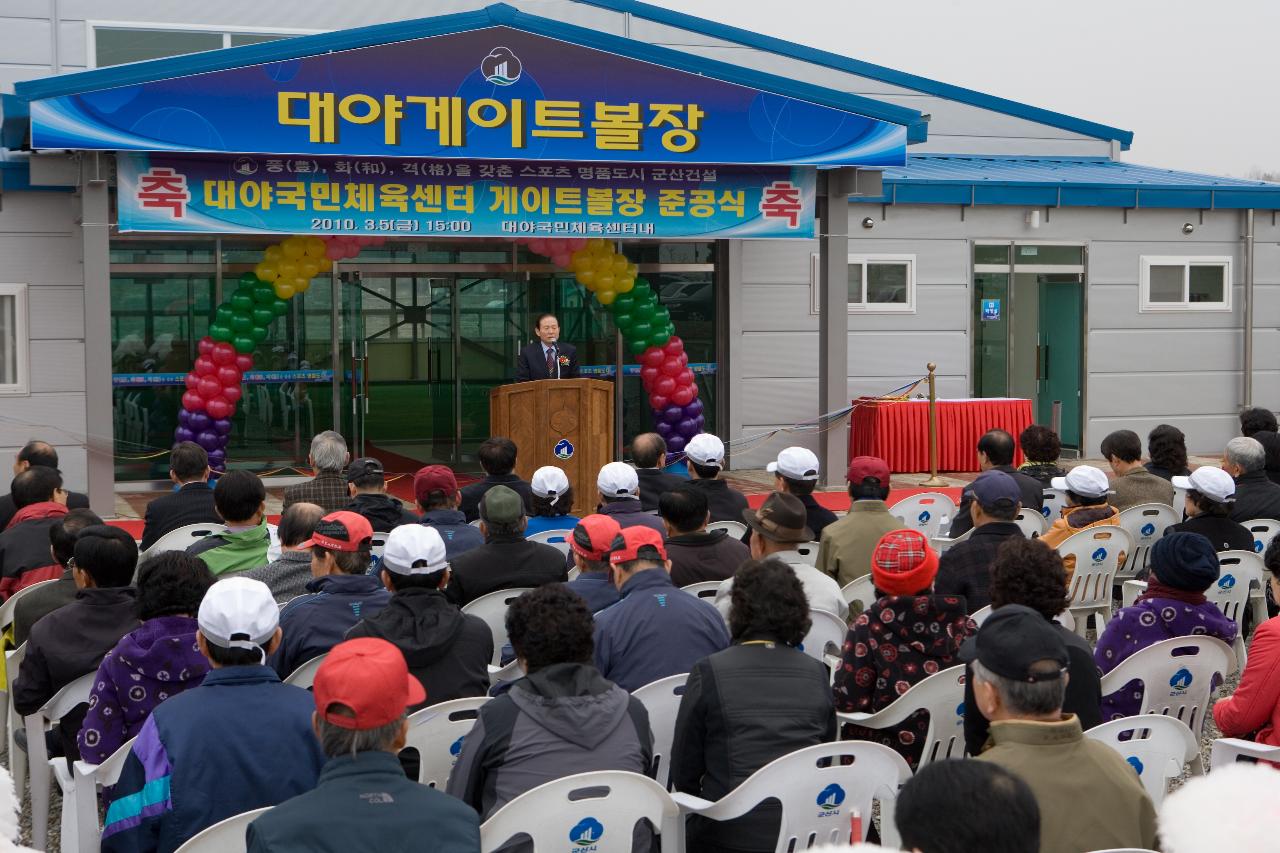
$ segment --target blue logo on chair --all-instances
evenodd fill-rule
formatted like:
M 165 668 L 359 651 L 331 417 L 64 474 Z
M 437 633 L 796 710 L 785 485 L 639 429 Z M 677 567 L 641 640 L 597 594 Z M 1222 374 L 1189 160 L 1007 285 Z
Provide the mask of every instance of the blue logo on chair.
M 831 812 L 837 810 L 844 801 L 846 795 L 844 790 L 839 784 L 833 783 L 822 790 L 817 797 L 817 804 L 822 808 L 824 812 Z
M 593 817 L 586 817 L 571 829 L 569 836 L 570 840 L 579 847 L 589 847 L 595 845 L 603 835 L 604 829 L 601 823 Z
M 965 712 L 965 703 L 961 702 L 956 708 L 956 715 L 959 717 L 963 717 Z
M 1047 505 L 1041 508 L 1041 513 L 1045 518 L 1049 518 L 1051 511 L 1050 507 Z
M 575 449 L 573 444 L 566 439 L 562 439 L 553 447 L 553 453 L 558 459 L 565 460 L 569 459 L 574 455 Z
M 1260 553 L 1264 550 L 1264 543 L 1260 540 L 1254 540 L 1254 551 Z
M 1100 563 L 1106 559 L 1108 552 L 1104 547 L 1100 547 L 1092 553 L 1091 557 L 1094 563 Z
M 450 754 L 455 757 L 459 756 L 462 748 L 465 735 L 459 737 L 450 745 L 449 750 Z
M 1131 756 L 1126 759 L 1127 763 L 1131 765 L 1139 776 L 1143 773 L 1144 765 L 1137 756 Z
M 1233 575 L 1229 574 L 1225 574 L 1218 580 L 1217 584 L 1220 589 L 1224 591 L 1230 591 L 1235 585 L 1236 581 Z
M 1140 532 L 1143 537 L 1151 537 L 1155 532 L 1155 525 L 1152 523 L 1148 523 L 1141 528 Z
M 931 518 L 931 513 L 927 510 L 922 510 L 918 517 L 918 522 L 922 525 L 927 524 Z
M 1172 688 L 1185 691 L 1191 684 L 1193 680 L 1193 675 L 1187 668 L 1181 668 L 1174 674 L 1169 683 Z

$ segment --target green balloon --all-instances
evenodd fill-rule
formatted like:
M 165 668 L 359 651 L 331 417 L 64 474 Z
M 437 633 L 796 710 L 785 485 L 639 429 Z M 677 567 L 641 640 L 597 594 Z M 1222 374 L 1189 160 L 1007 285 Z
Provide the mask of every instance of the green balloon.
M 272 302 L 276 297 L 273 286 L 269 283 L 258 281 L 253 289 L 253 296 L 256 303 L 263 306 L 270 306 Z
M 633 290 L 626 293 L 619 294 L 615 299 L 613 306 L 615 310 L 615 314 L 620 313 L 630 313 L 636 305 L 636 301 Z
M 254 326 L 249 331 L 250 335 L 256 343 L 261 343 L 268 337 L 269 329 L 265 326 Z
M 248 312 L 252 310 L 254 303 L 254 297 L 246 292 L 237 291 L 228 301 L 231 307 L 238 312 Z
M 648 323 L 652 325 L 657 325 L 654 306 L 646 304 L 638 304 L 631 313 L 637 322 Z
M 251 354 L 256 347 L 256 342 L 252 336 L 246 335 L 238 335 L 233 338 L 231 342 L 234 348 L 238 353 L 245 354 Z
M 214 313 L 214 322 L 223 325 L 229 325 L 235 313 L 229 306 L 224 304 L 217 307 Z
M 288 303 L 284 300 L 280 299 L 277 297 L 273 297 L 273 300 L 269 306 L 273 314 L 277 316 L 284 316 L 288 311 Z
M 614 314 L 614 321 L 616 328 L 622 332 L 625 337 L 629 335 L 629 331 L 635 320 L 631 314 L 617 309 Z
M 652 334 L 654 335 L 649 340 L 650 345 L 661 348 L 668 342 L 672 335 L 664 328 Z
M 227 325 L 216 323 L 211 323 L 209 327 L 209 336 L 216 341 L 225 342 L 231 342 L 234 336 L 231 328 Z
M 628 341 L 628 350 L 634 355 L 641 355 L 648 347 L 648 342 L 643 339 L 635 339 Z
M 236 313 L 232 318 L 230 325 L 231 329 L 236 334 L 243 334 L 249 332 L 253 327 L 253 320 L 251 315 L 246 313 Z
M 253 289 L 261 282 L 253 272 L 246 272 L 239 277 L 239 287 L 247 289 Z
M 627 336 L 629 340 L 636 341 L 634 340 L 647 341 L 654 333 L 654 327 L 646 320 L 639 320 L 631 325 L 629 332 Z
M 636 279 L 634 287 L 630 293 L 638 303 L 650 300 L 653 296 L 653 291 L 646 279 Z
M 269 326 L 274 320 L 276 315 L 269 307 L 263 307 L 259 306 L 254 309 L 252 313 L 252 318 L 253 326 L 265 328 Z

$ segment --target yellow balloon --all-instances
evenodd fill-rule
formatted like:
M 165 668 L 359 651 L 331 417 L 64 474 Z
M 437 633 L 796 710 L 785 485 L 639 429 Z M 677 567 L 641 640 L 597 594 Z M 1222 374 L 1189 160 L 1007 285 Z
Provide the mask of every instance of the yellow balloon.
M 311 258 L 310 256 L 305 256 L 298 264 L 301 277 L 308 280 L 319 274 L 320 266 L 319 261 Z
M 634 288 L 635 282 L 634 277 L 624 275 L 615 277 L 615 290 L 619 293 L 625 293 L 629 292 Z
M 608 244 L 602 238 L 591 238 L 587 240 L 586 249 L 593 254 L 599 254 L 603 250 L 608 249 Z
M 608 291 L 612 292 L 615 288 L 615 277 L 610 273 L 601 274 L 597 273 L 596 280 L 597 291 Z
M 333 262 L 326 257 L 322 257 L 318 261 L 320 273 L 330 273 L 333 268 Z
M 289 237 L 281 244 L 286 257 L 292 260 L 302 257 L 306 249 L 306 243 L 304 238 L 296 237 Z
M 274 290 L 276 294 L 280 299 L 285 300 L 291 299 L 295 294 L 295 289 L 292 284 L 282 281 L 277 281 L 274 286 Z
M 298 265 L 295 261 L 287 260 L 279 263 L 277 267 L 278 276 L 287 280 L 291 280 L 299 275 Z
M 617 275 L 625 274 L 630 265 L 629 261 L 621 253 L 613 256 L 613 272 Z
M 279 276 L 279 270 L 275 264 L 264 261 L 256 265 L 254 272 L 257 278 L 266 282 L 274 282 Z
M 608 305 L 614 302 L 617 294 L 612 290 L 597 290 L 595 294 L 596 298 L 601 304 Z
M 293 286 L 296 292 L 303 293 L 307 291 L 310 286 L 310 280 L 307 278 L 300 277 L 293 279 Z
M 282 248 L 277 244 L 273 244 L 265 249 L 263 256 L 264 260 L 270 263 L 277 263 L 284 259 L 284 253 Z
M 597 275 L 608 274 L 612 274 L 613 268 L 611 256 L 603 256 L 597 255 L 593 257 L 593 267 Z
M 314 236 L 305 238 L 306 242 L 305 254 L 309 257 L 318 260 L 325 257 L 327 247 L 325 241 L 318 237 Z
M 596 274 L 594 269 L 588 269 L 577 272 L 576 277 L 578 282 L 589 290 L 593 290 L 596 283 Z
M 633 279 L 638 278 L 638 266 L 634 263 L 630 263 L 627 270 L 624 275 Z
M 592 258 L 590 254 L 584 250 L 574 252 L 571 258 L 571 269 L 577 272 L 592 268 Z

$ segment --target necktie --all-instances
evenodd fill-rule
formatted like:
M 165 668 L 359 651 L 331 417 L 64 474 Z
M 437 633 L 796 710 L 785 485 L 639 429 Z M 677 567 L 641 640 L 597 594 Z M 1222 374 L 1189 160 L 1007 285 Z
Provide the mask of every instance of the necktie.
M 556 378 L 556 364 L 555 351 L 552 349 L 546 349 L 546 363 L 549 378 Z

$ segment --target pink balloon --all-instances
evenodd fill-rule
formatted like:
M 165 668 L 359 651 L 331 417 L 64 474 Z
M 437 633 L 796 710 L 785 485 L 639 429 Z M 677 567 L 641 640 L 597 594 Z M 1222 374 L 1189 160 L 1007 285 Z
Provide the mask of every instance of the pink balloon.
M 200 355 L 207 355 L 214 349 L 215 341 L 210 337 L 205 335 L 198 343 L 198 351 Z
M 231 404 L 235 404 L 241 399 L 242 393 L 241 388 L 237 385 L 230 385 L 222 388 L 221 393 L 222 397 Z
M 234 363 L 236 352 L 232 344 L 225 342 L 218 342 L 214 347 L 210 357 L 216 365 L 226 365 Z
M 642 385 L 647 391 L 651 390 L 655 381 L 662 375 L 660 369 L 656 367 L 644 366 L 641 370 Z
M 188 411 L 195 412 L 205 411 L 206 405 L 204 400 L 194 391 L 186 391 L 182 397 L 182 407 Z
M 570 267 L 571 263 L 571 256 L 563 252 L 559 252 L 552 257 L 553 263 L 558 267 L 566 269 Z
M 200 356 L 195 360 L 194 367 L 194 372 L 199 376 L 203 377 L 213 375 L 216 371 L 216 365 L 211 357 L 205 356 Z
M 238 386 L 241 381 L 241 374 L 239 370 L 233 366 L 229 365 L 224 365 L 218 369 L 216 376 L 217 379 L 222 386 Z
M 341 260 L 346 257 L 346 251 L 345 244 L 334 241 L 329 241 L 326 246 L 325 253 L 326 258 L 332 261 L 336 261 Z
M 541 239 L 534 239 L 527 244 L 530 251 L 536 254 L 544 255 L 548 254 L 547 247 L 545 241 Z
M 252 369 L 254 363 L 252 355 L 246 354 L 237 354 L 235 360 L 235 365 L 242 375 L 246 372 Z
M 223 385 L 213 376 L 204 376 L 199 381 L 196 390 L 200 397 L 207 402 L 218 397 L 222 392 Z
M 586 247 L 587 243 L 587 238 L 572 238 L 567 241 L 569 245 L 568 247 L 570 252 L 576 252 Z
M 360 254 L 362 247 L 353 243 L 346 244 L 346 252 L 345 257 L 349 259 L 354 259 Z
M 216 397 L 205 402 L 205 410 L 214 420 L 230 417 L 234 411 L 234 407 L 228 400 L 223 397 Z
M 677 384 L 674 378 L 665 375 L 653 382 L 652 393 L 665 397 L 671 397 L 677 388 Z
M 670 397 L 670 401 L 675 404 L 682 406 L 686 405 L 692 401 L 696 394 L 695 387 L 688 385 L 677 387 Z
M 695 375 L 692 370 L 685 368 L 676 378 L 677 385 L 695 385 Z

